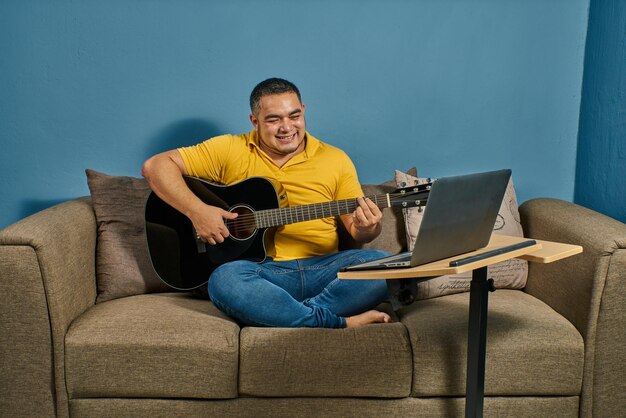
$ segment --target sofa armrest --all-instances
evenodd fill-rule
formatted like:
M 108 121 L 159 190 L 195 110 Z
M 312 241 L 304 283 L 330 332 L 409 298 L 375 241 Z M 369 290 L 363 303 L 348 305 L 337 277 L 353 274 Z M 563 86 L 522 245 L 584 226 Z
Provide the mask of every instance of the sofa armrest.
M 624 301 L 624 289 L 626 285 L 626 225 L 605 215 L 569 202 L 555 199 L 540 198 L 525 202 L 519 209 L 525 236 L 540 239 L 582 245 L 584 253 L 550 264 L 529 263 L 529 276 L 525 291 L 542 300 L 566 318 L 579 330 L 585 341 L 585 359 L 581 407 L 581 416 L 614 416 L 626 410 L 626 396 L 616 395 L 626 378 L 626 356 L 623 349 L 626 345 L 626 336 L 623 327 L 626 317 L 626 305 Z
M 32 416 L 68 415 L 64 371 L 64 337 L 71 322 L 94 303 L 96 298 L 95 267 L 96 223 L 90 199 L 80 198 L 47 209 L 24 219 L 0 231 L 0 361 L 3 365 L 3 371 L 0 375 L 0 386 L 3 392 L 0 402 L 0 415 L 22 414 Z

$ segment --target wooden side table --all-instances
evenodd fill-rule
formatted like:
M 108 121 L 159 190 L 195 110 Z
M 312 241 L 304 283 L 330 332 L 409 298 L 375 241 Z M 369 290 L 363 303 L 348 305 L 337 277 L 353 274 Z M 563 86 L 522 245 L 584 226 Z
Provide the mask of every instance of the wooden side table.
M 493 283 L 487 276 L 488 266 L 512 258 L 519 258 L 538 263 L 551 263 L 583 252 L 582 246 L 539 240 L 535 244 L 494 255 L 486 256 L 487 253 L 497 252 L 519 243 L 529 240 L 529 238 L 516 237 L 493 234 L 487 246 L 475 251 L 415 267 L 394 269 L 341 272 L 337 274 L 340 279 L 410 279 L 429 278 L 472 271 L 468 326 L 468 344 L 465 417 L 483 417 L 485 363 L 486 359 L 486 344 L 488 293 L 495 290 Z M 477 256 L 478 260 L 456 266 L 451 266 L 451 261 Z

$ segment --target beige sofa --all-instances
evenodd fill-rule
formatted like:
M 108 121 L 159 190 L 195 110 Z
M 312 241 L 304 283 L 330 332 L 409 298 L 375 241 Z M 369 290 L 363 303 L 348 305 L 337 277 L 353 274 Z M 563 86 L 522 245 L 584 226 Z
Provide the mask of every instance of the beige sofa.
M 96 304 L 96 223 L 90 198 L 80 198 L 43 211 L 0 231 L 0 416 L 110 417 L 115 416 L 374 417 L 463 416 L 464 407 L 469 293 L 463 293 L 415 302 L 393 314 L 396 322 L 353 329 L 280 329 L 240 327 L 207 301 L 185 293 L 156 293 L 120 298 Z M 520 210 L 526 236 L 583 245 L 584 253 L 557 263 L 531 266 L 525 290 L 499 290 L 490 294 L 484 416 L 538 417 L 573 416 L 616 417 L 625 412 L 625 345 L 626 225 L 595 212 L 560 200 L 538 199 L 526 202 Z M 397 212 L 385 216 L 385 233 L 370 246 L 396 251 L 404 244 L 404 232 Z

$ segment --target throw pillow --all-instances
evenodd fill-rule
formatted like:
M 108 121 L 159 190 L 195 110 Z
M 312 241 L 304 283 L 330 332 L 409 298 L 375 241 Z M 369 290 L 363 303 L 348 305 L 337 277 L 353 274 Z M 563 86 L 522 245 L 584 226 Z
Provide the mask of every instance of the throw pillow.
M 491 266 L 488 270 L 488 277 L 494 279 L 496 288 L 519 289 L 525 287 L 528 273 L 528 262 L 520 259 L 511 259 Z M 425 299 L 459 292 L 469 291 L 471 279 L 471 272 L 454 275 L 441 276 L 418 284 L 417 299 Z M 522 237 L 523 234 L 513 182 L 510 179 L 494 227 L 494 233 L 499 234 Z M 426 207 L 404 209 L 405 225 L 408 248 L 412 251 Z M 423 184 L 434 180 L 429 178 L 419 178 L 396 170 L 395 175 L 397 187 L 404 187 L 419 184 Z
M 382 231 L 378 237 L 369 243 L 356 243 L 345 229 L 341 221 L 337 219 L 337 225 L 339 240 L 339 249 L 342 250 L 358 248 L 371 249 L 381 249 L 392 253 L 396 253 L 406 251 L 407 247 L 405 237 L 404 217 L 401 209 L 396 207 L 383 210 L 383 216 Z M 380 184 L 362 184 L 362 189 L 365 196 L 379 195 L 393 192 L 396 188 L 396 183 L 395 178 Z M 417 176 L 417 169 L 412 166 L 406 173 L 413 176 Z
M 145 235 L 144 216 L 145 203 L 150 192 L 150 188 L 144 179 L 121 176 L 113 176 L 87 169 L 86 173 L 97 223 L 96 274 L 98 292 L 96 303 L 137 294 L 172 291 L 172 289 L 160 280 L 152 267 L 147 248 Z

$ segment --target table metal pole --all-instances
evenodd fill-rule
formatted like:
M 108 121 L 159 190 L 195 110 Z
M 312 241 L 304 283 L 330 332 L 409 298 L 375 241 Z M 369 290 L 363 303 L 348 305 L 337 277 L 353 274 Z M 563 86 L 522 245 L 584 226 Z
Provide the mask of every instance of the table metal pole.
M 469 320 L 468 329 L 468 344 L 466 390 L 465 417 L 483 417 L 484 384 L 485 368 L 487 322 L 488 300 L 489 290 L 494 291 L 493 280 L 487 280 L 488 267 L 483 267 L 473 271 L 470 292 Z

